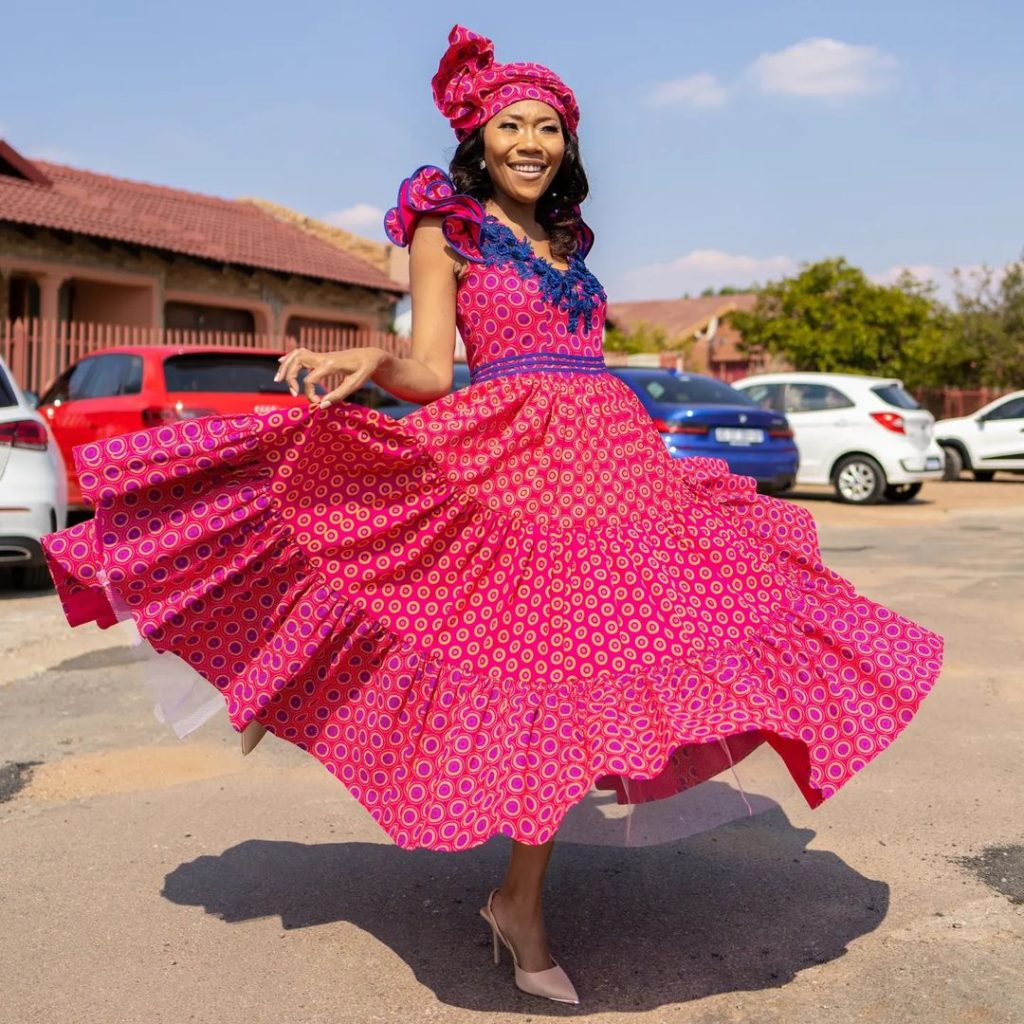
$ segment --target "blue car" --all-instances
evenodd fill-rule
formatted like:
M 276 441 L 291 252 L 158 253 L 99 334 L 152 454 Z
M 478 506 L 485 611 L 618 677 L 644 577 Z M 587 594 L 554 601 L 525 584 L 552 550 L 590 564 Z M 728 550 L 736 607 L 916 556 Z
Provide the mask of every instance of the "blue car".
M 610 367 L 610 372 L 621 379 L 635 392 L 655 423 L 671 455 L 680 458 L 699 456 L 719 458 L 727 462 L 731 472 L 753 477 L 763 491 L 780 492 L 789 489 L 795 481 L 799 460 L 792 429 L 784 415 L 762 408 L 741 392 L 718 380 L 707 376 L 665 369 L 633 367 Z

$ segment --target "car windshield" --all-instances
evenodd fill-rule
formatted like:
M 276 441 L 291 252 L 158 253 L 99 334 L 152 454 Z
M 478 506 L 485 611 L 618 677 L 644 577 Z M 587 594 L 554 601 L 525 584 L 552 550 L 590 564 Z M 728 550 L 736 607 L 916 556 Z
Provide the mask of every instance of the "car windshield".
M 279 365 L 278 356 L 260 353 L 200 353 L 196 352 L 171 356 L 164 360 L 164 379 L 167 392 L 278 393 L 288 394 L 287 381 L 273 381 Z M 303 368 L 297 375 L 299 385 L 303 383 L 307 371 Z M 317 394 L 324 395 L 327 391 L 316 383 L 315 388 Z
M 724 383 L 709 377 L 684 375 L 678 376 L 669 372 L 659 373 L 631 373 L 623 375 L 630 384 L 656 402 L 686 405 L 732 405 L 753 406 L 757 404 L 748 396 Z
M 879 396 L 886 403 L 894 407 L 904 409 L 917 409 L 921 408 L 918 402 L 898 383 L 878 385 L 871 387 L 872 392 Z

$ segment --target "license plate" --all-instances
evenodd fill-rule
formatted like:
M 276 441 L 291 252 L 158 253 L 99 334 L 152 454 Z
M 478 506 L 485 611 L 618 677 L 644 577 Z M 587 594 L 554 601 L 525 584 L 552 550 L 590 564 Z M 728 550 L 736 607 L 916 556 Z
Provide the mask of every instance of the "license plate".
M 716 428 L 714 436 L 716 441 L 720 443 L 735 445 L 746 445 L 762 443 L 764 439 L 764 433 L 763 429 L 745 428 Z
M 938 470 L 943 468 L 943 460 L 937 456 L 927 457 L 926 460 L 925 467 L 926 471 L 933 470 Z

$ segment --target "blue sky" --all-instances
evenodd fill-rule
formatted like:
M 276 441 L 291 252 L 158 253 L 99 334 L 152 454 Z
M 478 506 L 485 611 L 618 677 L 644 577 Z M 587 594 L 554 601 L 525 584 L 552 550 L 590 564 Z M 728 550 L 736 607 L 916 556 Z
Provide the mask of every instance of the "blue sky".
M 593 190 L 584 213 L 598 236 L 590 264 L 613 298 L 664 298 L 712 286 L 773 279 L 806 261 L 841 254 L 880 279 L 907 265 L 940 281 L 949 268 L 1006 264 L 1024 250 L 1024 110 L 1024 6 L 1005 2 L 791 2 L 718 4 L 639 0 L 612 8 L 567 0 L 557 4 L 280 2 L 143 4 L 109 0 L 100 5 L 54 0 L 46 5 L 10 4 L 4 13 L 4 57 L 0 65 L 0 134 L 22 152 L 109 173 L 225 196 L 259 195 L 380 238 L 377 214 L 392 203 L 399 181 L 421 163 L 447 164 L 455 139 L 431 100 L 429 84 L 453 22 L 494 38 L 499 61 L 534 59 L 550 65 L 575 88 L 583 110 L 580 139 Z

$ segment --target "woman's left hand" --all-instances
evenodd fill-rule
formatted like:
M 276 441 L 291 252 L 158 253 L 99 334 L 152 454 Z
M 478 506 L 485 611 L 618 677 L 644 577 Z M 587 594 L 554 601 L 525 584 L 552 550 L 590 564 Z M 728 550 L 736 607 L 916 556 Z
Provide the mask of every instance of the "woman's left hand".
M 366 383 L 388 355 L 384 349 L 372 346 L 339 350 L 326 353 L 314 353 L 305 348 L 297 348 L 279 358 L 280 366 L 274 380 L 286 380 L 293 395 L 298 393 L 297 375 L 303 367 L 309 370 L 303 381 L 304 392 L 314 406 L 326 408 L 331 404 L 344 399 Z M 343 382 L 322 398 L 316 394 L 315 384 L 324 378 L 339 373 L 345 374 Z

